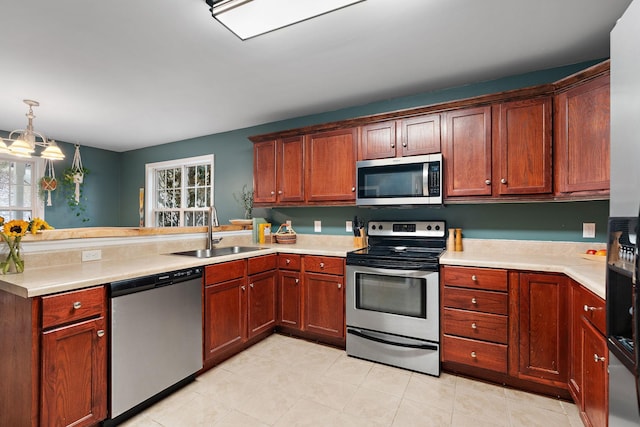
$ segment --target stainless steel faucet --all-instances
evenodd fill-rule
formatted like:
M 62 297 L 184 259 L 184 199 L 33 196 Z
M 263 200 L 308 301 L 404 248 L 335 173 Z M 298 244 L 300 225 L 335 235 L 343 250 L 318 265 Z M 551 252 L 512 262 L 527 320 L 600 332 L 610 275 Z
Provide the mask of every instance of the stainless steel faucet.
M 209 208 L 208 234 L 207 239 L 207 249 L 212 250 L 214 244 L 218 244 L 223 238 L 222 237 L 214 239 L 212 235 L 213 229 L 212 231 L 212 226 L 219 227 L 219 222 L 215 206 L 211 205 Z

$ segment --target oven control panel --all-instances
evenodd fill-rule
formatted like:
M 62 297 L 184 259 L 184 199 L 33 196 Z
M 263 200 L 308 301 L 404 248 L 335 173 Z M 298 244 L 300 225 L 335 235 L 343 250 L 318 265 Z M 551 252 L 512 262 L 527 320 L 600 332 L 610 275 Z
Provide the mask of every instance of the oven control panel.
M 372 221 L 368 222 L 368 236 L 375 236 L 404 237 L 444 237 L 446 232 L 446 226 L 444 221 Z

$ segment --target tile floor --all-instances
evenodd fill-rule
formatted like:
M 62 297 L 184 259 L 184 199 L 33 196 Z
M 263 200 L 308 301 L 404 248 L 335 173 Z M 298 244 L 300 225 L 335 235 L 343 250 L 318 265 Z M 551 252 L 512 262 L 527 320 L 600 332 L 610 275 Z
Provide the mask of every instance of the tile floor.
M 516 427 L 578 427 L 582 425 L 575 405 L 565 402 L 445 374 L 437 378 L 348 357 L 344 351 L 276 334 L 257 344 L 202 375 L 194 382 L 124 423 L 124 427 L 225 426 L 252 427 L 274 426 L 278 427 L 303 426 L 387 426 Z

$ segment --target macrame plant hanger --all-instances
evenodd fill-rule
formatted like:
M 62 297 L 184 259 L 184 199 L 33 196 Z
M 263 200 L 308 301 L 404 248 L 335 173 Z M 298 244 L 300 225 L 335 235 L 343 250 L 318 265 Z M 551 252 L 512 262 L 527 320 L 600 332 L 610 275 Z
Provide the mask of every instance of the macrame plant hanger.
M 75 201 L 78 205 L 80 201 L 80 185 L 83 183 L 84 171 L 80 154 L 80 145 L 76 144 L 75 149 L 74 155 L 71 167 L 71 170 L 73 174 L 73 181 L 75 185 Z
M 47 192 L 47 206 L 52 206 L 51 191 L 54 191 L 57 187 L 57 181 L 55 177 L 55 170 L 53 166 L 53 160 L 49 159 L 45 159 L 45 173 L 43 177 L 41 182 L 42 190 Z

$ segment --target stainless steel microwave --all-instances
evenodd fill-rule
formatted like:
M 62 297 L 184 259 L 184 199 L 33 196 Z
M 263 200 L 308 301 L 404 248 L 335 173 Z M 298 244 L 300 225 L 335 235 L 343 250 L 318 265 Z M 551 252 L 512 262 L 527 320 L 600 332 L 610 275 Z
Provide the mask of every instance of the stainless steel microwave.
M 406 205 L 423 205 L 442 204 L 442 153 L 407 157 L 357 161 L 356 194 L 356 205 L 365 206 Z

